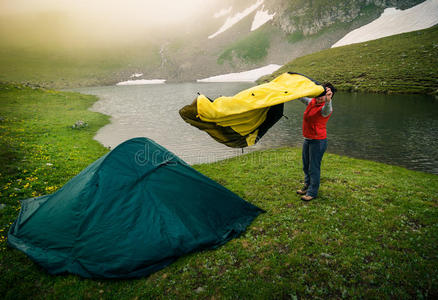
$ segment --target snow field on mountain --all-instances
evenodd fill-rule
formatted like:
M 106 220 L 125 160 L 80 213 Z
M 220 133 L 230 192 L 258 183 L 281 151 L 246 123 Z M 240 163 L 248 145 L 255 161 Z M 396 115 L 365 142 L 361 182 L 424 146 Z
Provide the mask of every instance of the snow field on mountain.
M 399 10 L 395 8 L 389 8 L 385 9 L 381 16 L 377 19 L 370 23 L 350 32 L 340 40 L 333 45 L 332 48 L 381 38 L 397 34 L 424 29 L 431 27 L 436 24 L 438 24 L 438 0 L 427 0 L 427 1 L 405 10 Z
M 197 82 L 255 82 L 259 78 L 265 75 L 270 74 L 279 69 L 281 65 L 272 64 L 259 68 L 242 72 L 225 74 L 197 80 Z

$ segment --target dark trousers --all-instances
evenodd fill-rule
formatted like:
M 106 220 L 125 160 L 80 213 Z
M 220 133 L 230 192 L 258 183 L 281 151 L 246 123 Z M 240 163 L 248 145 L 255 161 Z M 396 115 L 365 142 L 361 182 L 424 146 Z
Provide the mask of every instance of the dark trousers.
M 305 183 L 308 187 L 307 195 L 314 197 L 317 196 L 320 184 L 320 170 L 322 158 L 327 148 L 327 139 L 320 140 L 312 139 L 314 140 L 305 139 L 303 144 L 302 153 L 303 169 L 305 176 Z

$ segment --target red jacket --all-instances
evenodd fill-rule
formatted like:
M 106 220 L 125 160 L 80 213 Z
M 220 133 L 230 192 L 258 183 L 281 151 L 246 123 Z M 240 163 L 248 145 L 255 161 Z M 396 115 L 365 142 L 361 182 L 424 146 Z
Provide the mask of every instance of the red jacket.
M 321 111 L 325 103 L 317 104 L 314 97 L 307 106 L 303 116 L 303 137 L 310 139 L 326 139 L 327 135 L 326 130 L 326 124 L 329 119 L 331 114 L 326 117 L 321 116 Z

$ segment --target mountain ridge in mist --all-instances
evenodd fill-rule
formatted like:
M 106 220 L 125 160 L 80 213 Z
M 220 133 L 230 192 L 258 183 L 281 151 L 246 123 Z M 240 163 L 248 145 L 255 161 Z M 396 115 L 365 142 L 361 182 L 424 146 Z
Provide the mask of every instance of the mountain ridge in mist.
M 128 79 L 133 72 L 143 73 L 142 79 L 165 79 L 169 82 L 190 81 L 226 73 L 243 71 L 271 64 L 284 64 L 300 56 L 328 48 L 350 31 L 376 19 L 386 7 L 409 7 L 421 2 L 417 0 L 385 1 L 380 0 L 368 1 L 362 0 L 340 1 L 265 0 L 261 6 L 271 14 L 275 14 L 274 18 L 256 30 L 251 32 L 251 25 L 257 9 L 229 29 L 211 39 L 207 37 L 219 29 L 228 18 L 244 10 L 254 4 L 256 0 L 227 0 L 220 2 L 214 2 L 202 12 L 181 23 L 166 27 L 114 26 L 112 22 L 99 18 L 93 21 L 82 23 L 76 17 L 64 12 L 41 12 L 32 14 L 10 15 L 2 15 L 0 21 L 0 34 L 2 42 L 0 49 L 0 56 L 9 56 L 11 62 L 0 59 L 2 71 L 1 80 L 20 80 L 20 74 L 8 76 L 20 69 L 22 79 L 48 86 L 60 87 L 82 85 L 111 84 Z M 229 12 L 215 19 L 214 14 L 223 9 Z M 56 78 L 52 80 L 50 74 L 51 67 L 56 68 Z M 26 61 L 30 68 L 26 70 Z M 63 80 L 57 80 L 60 75 Z

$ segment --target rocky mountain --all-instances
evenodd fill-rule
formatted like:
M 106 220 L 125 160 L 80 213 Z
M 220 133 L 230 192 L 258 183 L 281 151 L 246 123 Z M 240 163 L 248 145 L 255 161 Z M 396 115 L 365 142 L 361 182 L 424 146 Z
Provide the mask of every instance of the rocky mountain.
M 284 64 L 297 57 L 322 50 L 328 48 L 350 31 L 370 22 L 379 17 L 385 8 L 390 7 L 405 9 L 422 2 L 421 0 L 365 0 L 337 1 L 321 0 L 317 1 L 301 0 L 227 0 L 213 7 L 191 23 L 186 25 L 184 34 L 177 37 L 172 37 L 162 42 L 160 49 L 161 62 L 160 67 L 153 70 L 145 70 L 145 76 L 165 78 L 169 81 L 188 81 L 231 72 L 243 71 L 273 63 L 278 64 Z M 255 30 L 252 30 L 257 15 L 264 15 L 267 21 Z
M 75 14 L 65 11 L 55 11 L 16 15 L 0 14 L 0 81 L 23 81 L 56 88 L 99 85 L 109 85 L 132 79 L 132 74 L 142 74 L 135 79 L 165 79 L 170 82 L 192 81 L 218 75 L 249 70 L 272 64 L 283 65 L 298 57 L 329 48 L 349 32 L 378 18 L 387 7 L 407 9 L 421 2 L 420 0 L 214 0 L 204 1 L 196 14 L 182 22 L 161 26 L 145 26 L 143 15 L 139 13 L 135 23 L 128 22 L 133 10 L 126 11 L 122 22 L 111 19 L 123 14 L 115 14 L 110 8 L 98 10 L 94 14 L 81 10 Z M 158 13 L 165 14 L 165 10 Z

